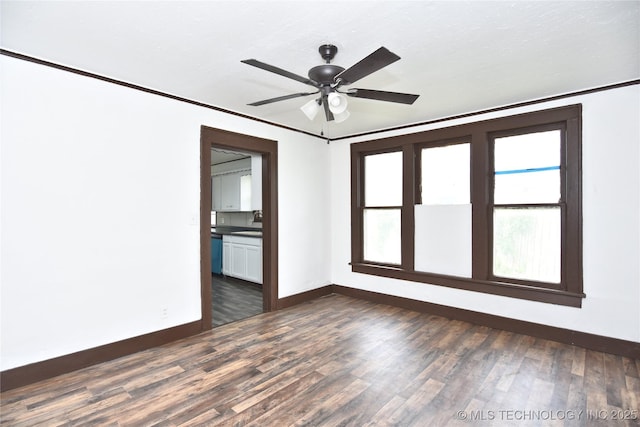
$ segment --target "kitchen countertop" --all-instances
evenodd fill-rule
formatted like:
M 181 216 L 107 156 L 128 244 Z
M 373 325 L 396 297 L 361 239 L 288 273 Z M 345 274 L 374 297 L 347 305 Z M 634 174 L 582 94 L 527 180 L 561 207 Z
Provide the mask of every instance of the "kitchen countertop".
M 233 232 L 230 234 L 237 236 L 254 237 L 258 238 L 262 238 L 262 231 L 250 230 L 248 231 L 241 231 Z

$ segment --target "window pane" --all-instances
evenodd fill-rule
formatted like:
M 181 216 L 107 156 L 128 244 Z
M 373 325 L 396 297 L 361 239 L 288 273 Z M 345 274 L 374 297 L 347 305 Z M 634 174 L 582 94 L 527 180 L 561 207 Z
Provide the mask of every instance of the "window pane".
M 422 149 L 421 160 L 422 178 L 421 182 L 422 194 L 422 204 L 440 205 L 457 204 L 468 204 L 470 200 L 470 144 L 466 143 Z
M 365 157 L 365 206 L 373 207 L 376 206 L 402 206 L 402 152 L 392 152 L 383 154 L 369 155 Z
M 495 172 L 494 203 L 499 204 L 532 203 L 557 203 L 560 199 L 560 172 L 561 138 L 560 130 L 532 133 L 501 138 L 496 138 L 494 142 L 494 160 Z
M 547 203 L 558 203 L 560 200 L 560 171 L 557 169 L 525 173 L 501 174 L 496 173 L 495 180 L 494 203 L 499 204 Z
M 561 229 L 560 220 L 561 216 L 559 207 L 542 208 L 494 208 L 493 241 L 493 272 L 495 276 L 553 283 L 560 283 L 561 248 L 560 237 Z
M 369 261 L 393 264 L 401 264 L 401 214 L 400 209 L 365 209 L 363 217 L 363 238 L 364 242 L 363 253 L 364 260 Z

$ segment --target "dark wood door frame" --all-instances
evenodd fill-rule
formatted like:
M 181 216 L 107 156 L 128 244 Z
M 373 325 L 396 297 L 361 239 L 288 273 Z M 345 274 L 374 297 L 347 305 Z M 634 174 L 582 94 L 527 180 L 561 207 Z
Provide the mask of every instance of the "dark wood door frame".
M 200 215 L 201 267 L 201 288 L 202 310 L 201 327 L 202 331 L 212 329 L 211 284 L 210 212 L 211 208 L 211 150 L 212 146 L 234 150 L 248 151 L 262 155 L 262 191 L 263 223 L 263 311 L 268 312 L 276 309 L 278 300 L 278 244 L 277 165 L 277 141 L 270 140 L 205 126 L 201 126 L 201 154 L 200 158 L 201 180 Z

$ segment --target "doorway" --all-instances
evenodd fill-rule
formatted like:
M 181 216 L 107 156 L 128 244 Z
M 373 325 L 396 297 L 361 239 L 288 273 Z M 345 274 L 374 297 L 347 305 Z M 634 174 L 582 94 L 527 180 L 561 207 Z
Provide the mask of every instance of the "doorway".
M 277 221 L 277 142 L 265 139 L 214 128 L 201 126 L 201 204 L 200 208 L 201 260 L 201 293 L 202 307 L 201 330 L 208 330 L 212 328 L 211 249 L 211 151 L 212 147 L 241 151 L 253 152 L 261 155 L 262 163 L 262 245 L 263 260 L 262 267 L 262 308 L 264 313 L 277 309 L 278 293 L 277 279 L 278 275 L 277 262 L 278 258 Z
M 214 328 L 218 326 L 257 315 L 263 312 L 262 266 L 263 262 L 262 247 L 262 155 L 254 152 L 238 151 L 231 151 L 227 148 L 214 145 L 211 150 L 211 171 L 212 193 L 211 224 L 212 278 L 211 282 L 212 294 L 212 324 Z

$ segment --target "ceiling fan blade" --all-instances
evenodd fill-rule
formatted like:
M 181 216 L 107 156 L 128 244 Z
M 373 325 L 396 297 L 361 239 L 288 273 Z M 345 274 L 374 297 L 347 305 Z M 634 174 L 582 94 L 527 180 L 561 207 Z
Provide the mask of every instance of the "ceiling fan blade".
M 321 98 L 321 102 L 324 108 L 326 119 L 328 121 L 332 121 L 334 120 L 334 116 L 330 109 L 329 110 L 328 95 L 326 92 L 325 94 L 323 94 Z
M 281 96 L 279 97 L 263 100 L 248 104 L 248 105 L 253 106 L 258 106 L 275 102 L 291 99 L 299 97 L 302 97 L 315 94 L 319 92 L 317 91 L 315 92 L 299 93 Z
M 305 77 L 298 75 L 277 67 L 258 61 L 254 59 L 241 60 L 241 62 L 271 72 L 312 86 L 317 87 L 317 83 Z
M 388 65 L 400 59 L 400 57 L 386 49 L 385 47 L 381 47 L 354 65 L 338 74 L 335 78 L 335 81 L 341 80 L 343 84 L 351 84 L 364 77 L 375 72 Z
M 394 92 L 380 91 L 376 90 L 362 89 L 353 89 L 345 93 L 352 97 L 369 99 L 392 102 L 407 104 L 413 104 L 419 95 Z

